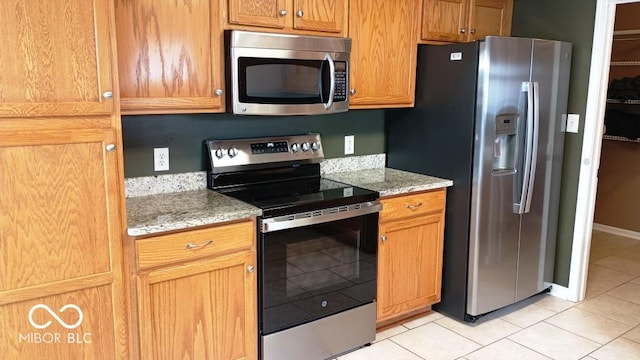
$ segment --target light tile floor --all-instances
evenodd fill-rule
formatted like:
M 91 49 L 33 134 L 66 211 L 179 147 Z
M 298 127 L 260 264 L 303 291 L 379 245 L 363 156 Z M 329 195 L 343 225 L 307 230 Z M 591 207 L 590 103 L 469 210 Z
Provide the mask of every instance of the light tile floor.
M 541 294 L 490 314 L 481 318 L 474 324 L 459 322 L 436 312 L 378 333 L 372 345 L 339 357 L 339 360 L 417 360 L 425 359 L 452 360 L 572 359 L 607 360 L 640 359 L 640 241 L 595 231 L 592 238 L 586 299 L 580 303 L 565 301 L 547 294 Z

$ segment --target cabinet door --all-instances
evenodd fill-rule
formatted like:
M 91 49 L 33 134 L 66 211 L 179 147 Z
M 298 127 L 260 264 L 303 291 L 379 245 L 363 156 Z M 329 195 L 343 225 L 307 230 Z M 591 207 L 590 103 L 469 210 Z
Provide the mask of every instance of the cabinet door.
M 64 360 L 127 359 L 126 353 L 117 351 L 116 334 L 123 329 L 115 329 L 113 318 L 113 307 L 114 299 L 112 289 L 108 284 L 103 286 L 62 293 L 52 296 L 44 296 L 33 299 L 5 304 L 0 293 L 0 351 L 3 359 L 35 359 Z M 125 345 L 122 341 L 118 345 Z
M 219 10 L 217 0 L 204 0 L 191 2 L 154 0 L 116 0 L 116 18 L 121 104 L 123 114 L 164 113 L 215 112 L 223 112 L 223 34 L 218 16 Z
M 345 0 L 294 0 L 294 16 L 293 27 L 296 29 L 340 33 L 343 29 L 345 10 Z
M 511 32 L 512 13 L 513 5 L 513 0 L 473 0 L 470 12 L 469 36 L 468 41 L 480 40 L 489 35 L 509 36 Z
M 25 0 L 2 0 L 0 4 L 2 49 L 0 53 L 0 117 L 50 116 L 63 115 L 88 115 L 111 114 L 114 110 L 113 99 L 108 93 L 113 91 L 111 38 L 113 34 L 110 18 L 113 4 L 111 0 L 78 1 L 72 0 L 31 1 Z
M 469 6 L 469 0 L 423 0 L 421 32 L 421 39 L 426 40 L 458 42 L 462 42 L 466 40 Z
M 124 303 L 122 276 L 122 248 L 120 218 L 120 193 L 115 146 L 115 132 L 110 129 L 76 129 L 71 131 L 0 131 L 0 236 L 0 333 L 11 336 L 0 336 L 0 354 L 21 354 L 13 358 L 82 359 L 105 358 L 126 358 L 124 320 Z M 30 331 L 41 334 L 46 333 L 88 332 L 92 334 L 93 344 L 79 346 L 64 339 L 50 348 L 36 338 L 22 339 L 16 335 Z M 74 304 L 80 307 L 85 319 L 80 328 L 65 329 L 57 325 L 54 313 L 62 317 L 67 324 L 71 324 L 67 314 L 75 314 L 74 309 L 62 310 L 65 304 Z M 36 304 L 45 304 L 50 310 L 36 308 L 37 324 L 43 324 L 50 320 L 56 324 L 40 329 L 26 323 L 29 311 Z
M 349 11 L 349 35 L 353 40 L 350 67 L 350 85 L 351 91 L 350 108 L 410 107 L 414 105 L 414 98 L 417 43 L 418 2 L 411 0 L 386 1 L 382 0 L 351 0 Z
M 288 14 L 284 0 L 228 0 L 229 21 L 231 24 L 277 28 L 283 29 L 286 24 L 286 17 Z
M 441 212 L 433 215 L 414 217 L 382 223 L 379 228 L 380 239 L 379 244 L 378 279 L 377 312 L 377 320 L 382 321 L 439 302 L 441 291 L 442 248 L 444 224 L 444 216 Z
M 256 274 L 251 266 L 255 266 L 255 252 L 244 252 L 207 261 L 155 271 L 138 277 L 138 291 L 139 322 L 142 359 L 210 359 L 214 360 L 257 359 L 257 305 Z

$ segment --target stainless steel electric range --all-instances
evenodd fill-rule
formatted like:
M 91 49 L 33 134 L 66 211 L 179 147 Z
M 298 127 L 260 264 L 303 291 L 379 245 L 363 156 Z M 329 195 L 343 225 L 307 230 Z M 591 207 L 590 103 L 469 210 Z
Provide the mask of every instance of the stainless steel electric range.
M 323 159 L 323 149 L 319 133 L 295 136 L 223 140 L 207 140 L 206 145 L 211 164 L 208 180 L 209 188 L 261 208 L 263 213 L 258 222 L 258 255 L 259 331 L 260 357 L 265 360 L 326 359 L 370 343 L 375 337 L 376 303 L 377 235 L 378 213 L 381 208 L 377 192 L 321 178 L 319 162 Z

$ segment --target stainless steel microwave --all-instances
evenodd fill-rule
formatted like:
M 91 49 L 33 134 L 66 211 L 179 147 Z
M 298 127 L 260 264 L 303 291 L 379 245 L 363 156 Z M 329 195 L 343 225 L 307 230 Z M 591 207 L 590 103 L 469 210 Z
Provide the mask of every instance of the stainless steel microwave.
M 314 36 L 304 36 L 231 30 L 225 33 L 225 45 L 227 54 L 226 71 L 227 88 L 232 91 L 227 97 L 227 109 L 235 114 L 250 115 L 293 115 L 326 114 L 347 111 L 349 106 L 349 62 L 352 39 Z

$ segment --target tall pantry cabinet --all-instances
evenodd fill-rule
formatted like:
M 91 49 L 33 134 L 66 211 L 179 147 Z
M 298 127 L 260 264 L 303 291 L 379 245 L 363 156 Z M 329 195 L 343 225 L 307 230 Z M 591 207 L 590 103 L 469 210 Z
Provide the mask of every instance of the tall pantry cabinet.
M 122 269 L 122 146 L 115 61 L 113 0 L 51 0 L 45 1 L 5 0 L 0 3 L 0 38 L 4 41 L 0 51 L 0 355 L 4 359 L 127 359 Z

